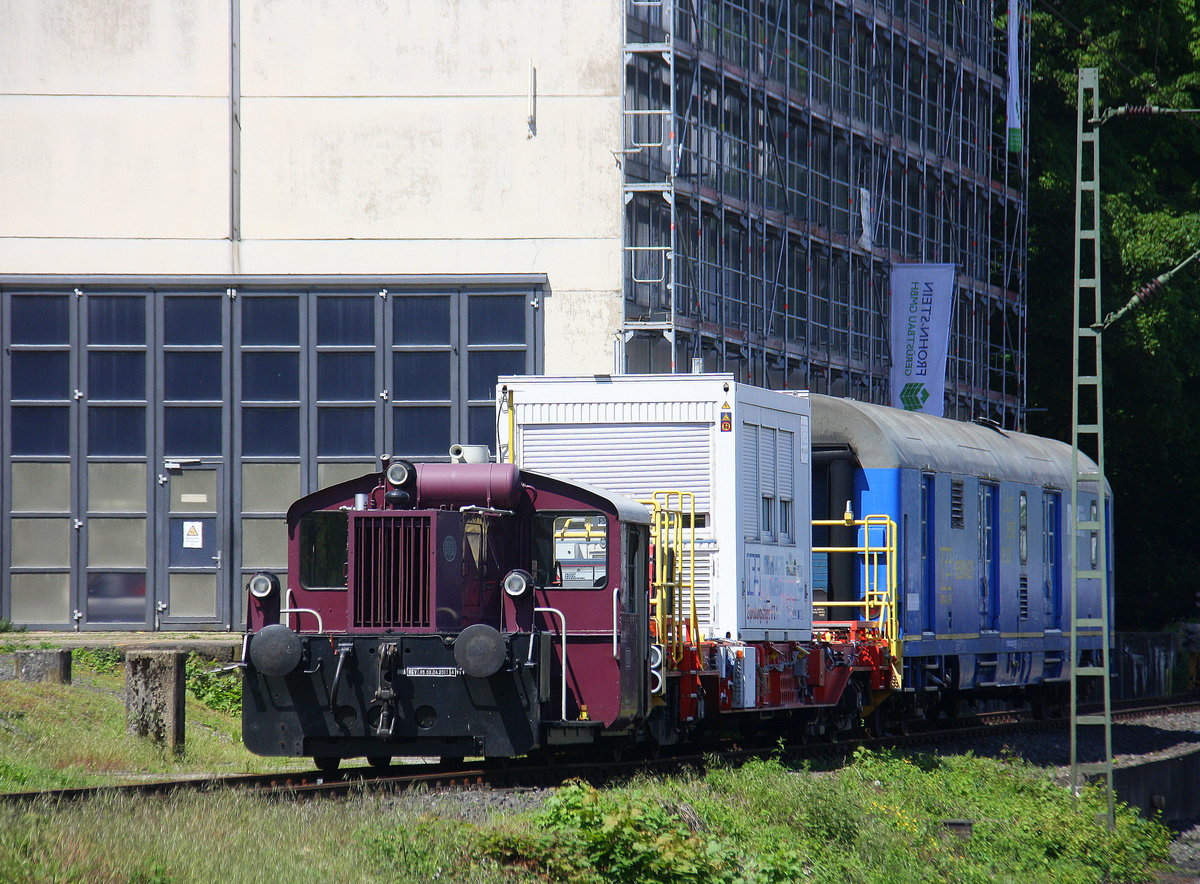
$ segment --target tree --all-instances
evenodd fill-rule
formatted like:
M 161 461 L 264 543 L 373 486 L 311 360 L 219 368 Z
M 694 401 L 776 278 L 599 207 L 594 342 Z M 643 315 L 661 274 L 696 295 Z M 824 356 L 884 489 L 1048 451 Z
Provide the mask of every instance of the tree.
M 1072 265 L 1062 257 L 1073 249 L 1077 68 L 1098 67 L 1103 106 L 1152 104 L 1172 108 L 1200 108 L 1200 16 L 1195 5 L 1175 0 L 1158 0 L 1157 5 L 1101 0 L 1037 0 L 1033 10 L 1033 65 L 1030 109 L 1029 400 L 1033 432 L 1070 439 Z M 1177 276 L 1154 302 L 1105 332 L 1106 467 L 1115 495 L 1117 628 L 1154 628 L 1196 614 L 1194 593 L 1200 586 L 1200 558 L 1186 505 L 1200 499 L 1200 472 L 1192 463 L 1200 441 L 1200 276 L 1193 268 Z M 1104 124 L 1101 137 L 1102 293 L 1106 310 L 1120 307 L 1138 287 L 1200 248 L 1200 117 L 1121 117 Z

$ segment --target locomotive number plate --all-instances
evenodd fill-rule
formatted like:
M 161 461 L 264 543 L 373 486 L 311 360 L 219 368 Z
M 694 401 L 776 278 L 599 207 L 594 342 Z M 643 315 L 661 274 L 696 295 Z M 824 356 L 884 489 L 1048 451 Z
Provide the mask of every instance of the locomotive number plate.
M 408 667 L 403 672 L 404 675 L 411 677 L 455 677 L 461 674 L 462 670 L 456 667 Z

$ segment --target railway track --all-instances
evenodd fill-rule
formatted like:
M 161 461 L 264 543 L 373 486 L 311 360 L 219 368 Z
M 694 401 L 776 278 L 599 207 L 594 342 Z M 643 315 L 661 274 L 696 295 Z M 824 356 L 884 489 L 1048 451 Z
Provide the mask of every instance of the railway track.
M 316 770 L 249 775 L 174 779 L 127 784 L 0 793 L 0 803 L 65 802 L 86 800 L 112 795 L 164 796 L 189 792 L 214 792 L 226 789 L 275 797 L 336 798 L 359 792 L 389 793 L 415 789 L 440 790 L 550 788 L 575 777 L 597 783 L 619 780 L 639 772 L 671 773 L 687 769 L 701 769 L 716 755 L 726 761 L 739 761 L 781 752 L 797 758 L 828 758 L 848 755 L 861 746 L 876 749 L 915 749 L 950 739 L 961 741 L 976 735 L 1018 734 L 1067 727 L 1068 718 L 1033 719 L 1011 711 L 978 714 L 966 724 L 874 737 L 858 737 L 833 742 L 781 743 L 777 740 L 751 745 L 726 744 L 722 746 L 690 747 L 676 754 L 666 752 L 650 757 L 639 755 L 618 760 L 593 758 L 526 759 L 398 765 L 382 770 L 369 767 L 347 768 L 332 772 Z M 1114 722 L 1200 709 L 1200 699 L 1135 705 L 1113 711 Z

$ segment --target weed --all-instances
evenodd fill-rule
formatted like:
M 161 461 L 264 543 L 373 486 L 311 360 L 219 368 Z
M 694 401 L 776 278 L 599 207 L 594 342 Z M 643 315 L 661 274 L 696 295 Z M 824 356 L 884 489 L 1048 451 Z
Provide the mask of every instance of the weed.
M 202 704 L 213 710 L 237 716 L 241 714 L 242 684 L 239 671 L 228 673 L 213 673 L 213 661 L 194 653 L 189 655 L 185 665 L 187 688 Z
M 75 648 L 72 652 L 72 665 L 77 668 L 101 674 L 114 674 L 122 670 L 123 662 L 123 654 L 118 648 Z

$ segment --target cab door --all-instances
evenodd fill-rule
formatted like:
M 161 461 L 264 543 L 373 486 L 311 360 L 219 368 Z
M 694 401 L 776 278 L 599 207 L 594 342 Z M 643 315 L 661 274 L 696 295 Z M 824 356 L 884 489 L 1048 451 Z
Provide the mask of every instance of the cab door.
M 644 525 L 628 524 L 623 527 L 623 540 L 621 554 L 623 579 L 618 587 L 614 588 L 614 618 L 619 619 L 618 646 L 613 650 L 620 663 L 621 694 L 621 715 L 623 719 L 643 718 L 649 711 L 651 685 L 648 667 L 648 625 L 649 607 L 648 532 Z M 662 666 L 658 670 L 662 678 Z
M 566 721 L 596 721 L 611 726 L 622 717 L 621 650 L 623 612 L 630 606 L 622 587 L 620 524 L 613 515 L 596 510 L 561 510 L 539 512 L 533 519 L 533 570 L 536 587 L 535 628 L 551 636 L 554 690 L 553 718 L 562 718 L 561 691 L 562 661 L 566 658 Z

